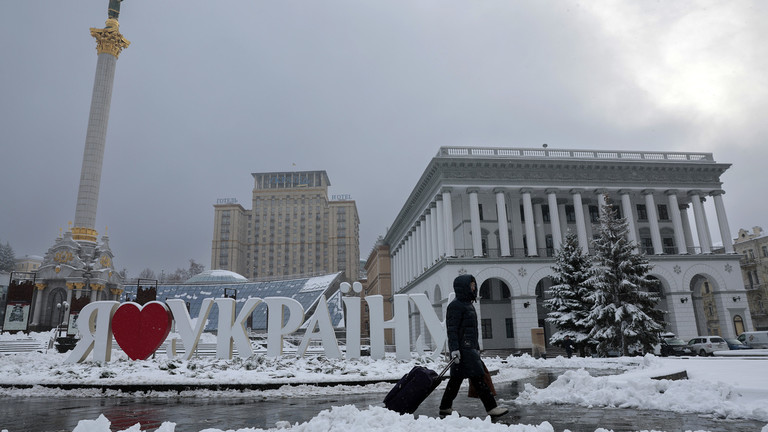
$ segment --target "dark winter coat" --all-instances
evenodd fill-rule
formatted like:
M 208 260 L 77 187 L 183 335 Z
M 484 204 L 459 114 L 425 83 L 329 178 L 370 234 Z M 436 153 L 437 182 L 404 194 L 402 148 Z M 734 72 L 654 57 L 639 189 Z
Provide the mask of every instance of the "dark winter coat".
M 476 311 L 472 304 L 475 300 L 477 291 L 473 293 L 469 284 L 476 281 L 472 275 L 461 275 L 454 280 L 454 290 L 457 297 L 448 305 L 446 316 L 446 323 L 449 352 L 460 350 L 460 364 L 454 364 L 451 369 L 451 376 L 470 377 L 483 377 L 484 371 L 480 358 L 478 335 L 478 324 Z

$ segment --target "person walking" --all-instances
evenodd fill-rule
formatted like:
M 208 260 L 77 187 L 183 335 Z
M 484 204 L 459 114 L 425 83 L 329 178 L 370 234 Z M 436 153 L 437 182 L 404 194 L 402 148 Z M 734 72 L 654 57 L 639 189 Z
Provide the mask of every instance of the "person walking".
M 567 357 L 567 358 L 571 358 L 574 350 L 574 344 L 569 335 L 566 335 L 562 343 L 562 344 L 566 351 Z
M 453 285 L 456 297 L 448 306 L 446 316 L 446 322 L 449 352 L 454 362 L 451 367 L 449 380 L 439 406 L 439 414 L 445 417 L 453 412 L 452 405 L 465 378 L 469 379 L 476 389 L 480 399 L 487 413 L 493 417 L 504 415 L 510 410 L 498 406 L 493 394 L 484 380 L 485 370 L 481 360 L 479 348 L 477 315 L 473 303 L 477 297 L 476 279 L 471 275 L 467 274 L 458 277 L 454 280 Z

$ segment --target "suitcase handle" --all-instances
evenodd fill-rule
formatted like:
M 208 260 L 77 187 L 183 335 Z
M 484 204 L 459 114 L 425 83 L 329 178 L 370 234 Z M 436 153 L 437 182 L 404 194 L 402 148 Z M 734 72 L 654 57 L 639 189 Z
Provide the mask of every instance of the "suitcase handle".
M 449 362 L 438 376 L 438 380 L 442 379 L 442 378 L 445 374 L 448 371 L 455 361 L 455 358 L 451 358 L 451 359 Z

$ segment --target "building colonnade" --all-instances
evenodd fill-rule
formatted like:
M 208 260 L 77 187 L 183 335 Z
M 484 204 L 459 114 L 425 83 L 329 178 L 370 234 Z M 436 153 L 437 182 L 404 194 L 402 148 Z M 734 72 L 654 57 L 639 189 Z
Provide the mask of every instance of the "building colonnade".
M 488 249 L 482 228 L 489 228 L 488 222 L 494 215 L 499 257 L 517 256 L 513 251 L 524 251 L 525 256 L 536 257 L 544 250 L 558 250 L 570 226 L 574 227 L 580 245 L 587 254 L 594 234 L 593 225 L 603 210 L 600 204 L 613 195 L 619 195 L 618 205 L 621 215 L 628 220 L 628 238 L 652 255 L 697 253 L 711 254 L 713 250 L 708 221 L 702 202 L 710 195 L 714 202 L 717 222 L 725 253 L 734 254 L 721 190 L 702 191 L 697 189 L 682 191 L 675 189 L 619 189 L 612 192 L 606 189 L 522 188 L 518 189 L 495 187 L 491 189 L 474 187 L 443 187 L 392 249 L 393 279 L 395 290 L 402 289 L 442 258 L 462 256 L 481 257 L 487 256 Z M 455 233 L 465 221 L 464 210 L 469 212 L 470 246 L 466 254 L 457 254 Z M 679 199 L 680 194 L 691 204 L 699 248 L 695 249 L 693 234 L 689 218 L 689 205 Z M 481 201 L 485 203 L 495 203 L 496 214 L 483 216 Z M 454 209 L 454 205 L 468 205 L 468 209 Z M 665 230 L 667 237 L 662 237 L 663 226 L 672 228 Z M 549 227 L 549 233 L 544 232 L 545 221 Z

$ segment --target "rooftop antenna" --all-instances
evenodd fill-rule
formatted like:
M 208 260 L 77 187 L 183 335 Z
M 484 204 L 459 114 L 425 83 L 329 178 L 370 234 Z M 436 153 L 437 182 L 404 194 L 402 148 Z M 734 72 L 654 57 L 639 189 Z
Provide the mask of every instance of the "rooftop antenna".
M 541 146 L 546 149 L 548 146 L 549 145 L 545 143 Z

